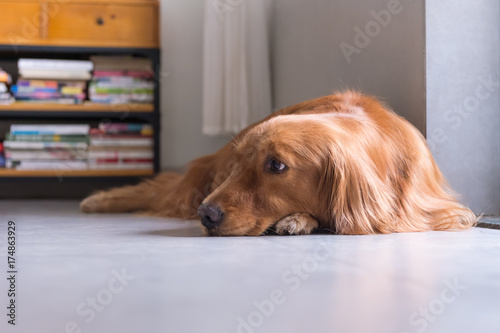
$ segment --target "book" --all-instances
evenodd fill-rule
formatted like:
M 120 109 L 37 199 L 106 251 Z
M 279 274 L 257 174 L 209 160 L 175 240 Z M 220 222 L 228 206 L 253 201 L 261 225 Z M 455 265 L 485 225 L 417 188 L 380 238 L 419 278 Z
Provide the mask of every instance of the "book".
M 90 169 L 105 170 L 152 170 L 153 168 L 153 164 L 151 163 L 129 163 L 125 164 L 115 163 L 107 163 L 95 164 L 91 162 L 88 165 L 89 170 Z
M 93 56 L 89 59 L 94 63 L 94 68 L 96 72 L 103 71 L 145 71 L 152 72 L 152 64 L 151 60 L 147 58 L 143 58 L 128 56 Z
M 86 98 L 85 97 L 84 93 L 84 89 L 80 87 L 74 87 L 66 86 L 61 88 L 61 94 L 64 95 L 71 95 L 80 96 L 83 94 L 82 99 Z
M 152 150 L 124 150 L 115 149 L 111 150 L 100 150 L 102 151 L 90 150 L 88 153 L 88 159 L 115 159 L 119 160 L 126 159 L 148 159 L 152 162 L 154 155 Z
M 89 72 L 67 71 L 40 70 L 31 69 L 29 70 L 20 70 L 19 72 L 20 76 L 24 79 L 48 79 L 69 80 L 89 80 L 93 77 Z
M 40 102 L 47 103 L 70 104 L 81 104 L 86 97 L 86 81 L 65 81 L 43 80 L 33 80 L 19 79 L 16 84 L 11 89 L 16 99 L 20 101 L 33 103 Z
M 99 123 L 99 129 L 105 133 L 113 134 L 114 133 L 119 134 L 123 133 L 127 133 L 134 134 L 139 133 L 143 135 L 153 135 L 153 129 L 152 125 L 148 124 L 138 123 Z
M 5 152 L 5 158 L 13 160 L 87 160 L 87 151 L 82 149 L 74 150 L 63 150 L 59 149 L 43 150 L 10 150 L 10 149 Z
M 4 168 L 6 163 L 6 160 L 4 154 L 4 149 L 3 144 L 4 143 L 0 142 L 0 168 Z
M 130 95 L 153 95 L 153 87 L 149 88 L 137 87 L 138 88 L 130 87 L 114 87 L 100 88 L 91 83 L 89 87 L 90 92 L 97 95 L 101 94 L 105 94 Z
M 50 88 L 73 87 L 77 87 L 85 90 L 86 85 L 86 81 L 80 80 L 81 81 L 63 80 L 37 80 L 19 79 L 17 82 L 17 86 L 25 87 L 44 88 Z
M 151 94 L 140 95 L 134 94 L 136 95 L 128 94 L 97 94 L 90 92 L 89 95 L 91 101 L 95 103 L 110 104 L 116 104 L 139 103 L 154 103 L 154 96 Z
M 25 94 L 44 93 L 58 93 L 59 91 L 58 87 L 31 87 L 27 86 L 13 85 L 11 89 L 11 92 L 15 94 Z
M 130 80 L 130 79 L 134 80 L 141 79 L 154 79 L 154 72 L 147 70 L 138 70 L 132 71 L 134 70 L 102 71 L 96 70 L 93 74 L 94 78 L 100 81 L 122 81 L 125 77 L 125 80 Z
M 22 87 L 46 88 L 53 88 L 57 89 L 59 87 L 59 83 L 58 81 L 50 80 L 35 80 L 19 79 L 17 82 L 17 86 Z
M 93 61 L 73 60 L 65 60 L 43 59 L 35 59 L 21 58 L 18 62 L 18 67 L 20 71 L 27 70 L 38 70 L 61 71 L 78 71 L 89 72 L 93 70 Z
M 87 162 L 82 160 L 75 160 L 69 161 L 65 160 L 43 161 L 30 161 L 28 160 L 16 161 L 8 159 L 6 161 L 6 168 L 14 168 L 18 170 L 57 170 L 61 171 L 68 170 L 84 170 L 88 169 Z
M 15 141 L 9 141 L 5 140 L 4 143 L 4 148 L 15 149 L 45 149 L 49 148 L 58 149 L 87 149 L 89 145 L 85 142 L 50 142 L 46 141 L 40 142 Z
M 151 151 L 153 147 L 149 146 L 140 146 L 136 147 L 130 146 L 93 146 L 89 145 L 89 152 L 96 151 L 94 152 L 113 151 Z
M 54 98 L 40 99 L 29 97 L 16 97 L 17 100 L 23 102 L 23 103 L 42 104 L 65 104 L 69 105 L 80 104 L 84 102 L 80 99 L 67 97 L 69 98 Z
M 94 137 L 90 136 L 90 145 L 95 146 L 118 146 L 116 147 L 124 146 L 132 146 L 136 147 L 140 146 L 144 147 L 145 146 L 153 146 L 153 139 L 149 137 L 126 138 L 122 137 Z
M 28 141 L 35 142 L 42 141 L 65 142 L 88 142 L 88 135 L 48 135 L 50 134 L 43 135 L 33 134 L 29 135 L 25 134 L 11 134 L 9 131 L 6 135 L 5 139 L 11 141 Z
M 89 99 L 94 102 L 98 103 L 115 104 L 140 103 L 153 103 L 154 99 L 154 90 L 155 86 L 154 79 L 154 73 L 151 67 L 152 63 L 149 59 L 145 58 L 102 56 L 95 56 L 90 59 L 94 62 L 95 69 L 93 78 L 89 85 Z
M 57 125 L 47 125 L 43 124 L 29 125 L 20 125 L 14 124 L 10 126 L 10 133 L 13 135 L 88 135 L 90 128 L 90 126 L 86 124 L 79 124 Z
M 5 99 L 0 99 L 0 105 L 9 105 L 15 102 L 15 99 L 12 97 Z

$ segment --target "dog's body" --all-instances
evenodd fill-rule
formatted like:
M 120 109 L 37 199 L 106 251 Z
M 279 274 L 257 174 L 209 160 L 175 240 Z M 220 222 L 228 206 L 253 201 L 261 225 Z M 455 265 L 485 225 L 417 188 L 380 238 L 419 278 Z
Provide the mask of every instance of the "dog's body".
M 161 216 L 191 219 L 201 216 L 203 224 L 211 235 L 260 235 L 273 225 L 278 234 L 305 234 L 317 229 L 343 234 L 364 234 L 457 229 L 465 229 L 474 225 L 476 218 L 472 212 L 457 202 L 450 192 L 421 134 L 405 120 L 390 111 L 376 99 L 352 91 L 320 98 L 282 109 L 244 130 L 230 143 L 214 154 L 199 158 L 191 163 L 185 174 L 163 173 L 138 185 L 119 188 L 94 194 L 82 202 L 81 209 L 86 212 L 122 212 L 139 211 Z

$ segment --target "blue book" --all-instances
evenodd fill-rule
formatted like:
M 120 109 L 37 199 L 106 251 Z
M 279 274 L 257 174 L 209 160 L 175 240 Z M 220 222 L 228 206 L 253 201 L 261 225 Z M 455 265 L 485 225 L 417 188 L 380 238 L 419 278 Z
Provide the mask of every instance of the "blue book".
M 86 124 L 54 125 L 18 125 L 14 124 L 10 126 L 10 131 L 12 135 L 88 135 L 90 128 L 90 126 Z

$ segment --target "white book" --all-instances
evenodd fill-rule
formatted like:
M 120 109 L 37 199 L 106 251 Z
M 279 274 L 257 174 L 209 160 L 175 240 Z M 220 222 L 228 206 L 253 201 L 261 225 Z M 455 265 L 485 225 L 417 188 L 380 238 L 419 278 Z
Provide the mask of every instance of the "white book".
M 129 146 L 138 147 L 153 146 L 153 138 L 133 138 L 129 139 L 125 138 L 96 138 L 90 137 L 90 145 L 93 146 Z
M 9 105 L 14 103 L 15 101 L 15 99 L 13 98 L 9 98 L 11 99 L 6 99 L 0 100 L 0 105 Z
M 18 67 L 20 71 L 27 70 L 38 70 L 61 71 L 85 71 L 89 72 L 93 70 L 93 61 L 73 60 L 35 59 L 21 58 L 18 62 Z
M 10 126 L 10 131 L 12 135 L 21 135 L 19 134 L 28 135 L 32 134 L 37 135 L 88 135 L 90 129 L 90 125 L 84 124 L 53 125 L 49 124 L 48 125 L 34 124 L 24 125 L 14 124 Z
M 6 168 L 14 168 L 18 170 L 58 170 L 62 171 L 67 170 L 84 170 L 88 169 L 88 164 L 84 161 L 13 161 L 9 159 L 6 162 Z
M 41 70 L 20 70 L 19 73 L 22 79 L 37 79 L 60 80 L 90 80 L 92 76 L 91 76 L 90 72 L 80 71 L 63 71 Z
M 89 169 L 98 170 L 152 170 L 153 168 L 153 164 L 151 163 L 134 163 L 122 164 L 118 163 L 98 164 L 94 164 L 90 163 L 88 167 Z
M 88 151 L 88 159 L 150 159 L 154 158 L 153 151 L 149 150 L 126 150 L 122 151 L 118 150 L 111 150 L 107 151 L 103 150 L 104 151 Z
M 8 149 L 43 149 L 47 148 L 62 149 L 87 149 L 89 144 L 82 142 L 38 142 L 16 141 L 4 141 L 4 147 Z
M 13 150 L 7 149 L 5 152 L 5 158 L 13 160 L 55 160 L 87 160 L 87 154 L 86 150 L 74 150 L 70 149 L 64 150 Z

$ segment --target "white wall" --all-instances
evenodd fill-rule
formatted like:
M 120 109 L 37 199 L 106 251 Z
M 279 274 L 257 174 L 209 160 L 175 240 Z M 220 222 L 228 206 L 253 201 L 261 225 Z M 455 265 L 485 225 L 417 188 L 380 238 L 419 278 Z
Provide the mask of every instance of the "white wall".
M 500 214 L 500 10 L 500 3 L 496 0 L 426 0 L 427 50 L 427 137 L 435 158 L 445 176 L 466 203 L 478 214 Z
M 161 31 L 162 65 L 161 120 L 162 129 L 161 140 L 161 163 L 162 169 L 178 168 L 197 157 L 214 152 L 230 139 L 226 137 L 211 138 L 202 134 L 202 45 L 204 0 L 161 0 Z

